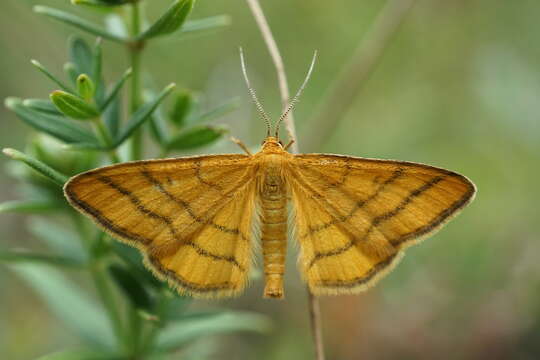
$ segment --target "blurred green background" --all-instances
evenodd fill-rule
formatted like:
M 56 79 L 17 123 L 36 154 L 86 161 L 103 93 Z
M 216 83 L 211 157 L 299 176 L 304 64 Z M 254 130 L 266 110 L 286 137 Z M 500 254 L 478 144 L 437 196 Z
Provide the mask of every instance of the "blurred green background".
M 479 186 L 476 200 L 437 235 L 417 247 L 411 248 L 401 264 L 374 288 L 358 296 L 329 297 L 321 299 L 324 338 L 329 359 L 535 359 L 540 357 L 540 240 L 538 235 L 540 194 L 538 183 L 540 158 L 539 98 L 540 90 L 540 2 L 533 0 L 419 0 L 344 117 L 325 119 L 333 125 L 316 151 L 379 158 L 399 159 L 430 164 L 463 173 Z M 244 48 L 252 81 L 267 111 L 276 119 L 281 109 L 274 67 L 245 1 L 198 0 L 191 19 L 228 13 L 233 23 L 222 30 L 200 36 L 154 42 L 144 55 L 144 67 L 160 87 L 170 82 L 205 93 L 205 106 L 218 104 L 236 95 L 242 98 L 241 108 L 216 122 L 229 125 L 232 134 L 251 146 L 259 146 L 265 130 L 251 103 L 240 72 L 238 45 Z M 310 123 L 330 86 L 385 2 L 372 0 L 314 1 L 273 0 L 262 3 L 285 62 L 291 90 L 295 91 L 302 81 L 314 49 L 320 52 L 312 79 L 295 111 L 300 149 L 308 131 L 318 131 Z M 31 5 L 42 4 L 75 11 L 92 19 L 92 12 L 72 7 L 67 0 L 3 0 L 0 7 L 0 97 L 44 98 L 54 87 L 30 65 L 29 59 L 37 59 L 59 74 L 67 55 L 66 38 L 76 30 L 32 13 Z M 241 298 L 218 302 L 220 307 L 252 310 L 271 316 L 275 326 L 269 335 L 233 335 L 217 338 L 220 350 L 215 359 L 312 359 L 312 352 L 305 290 L 295 268 L 295 250 L 290 251 L 287 275 L 285 301 L 262 300 L 262 281 L 255 282 Z M 79 342 L 49 311 L 32 290 L 4 266 L 0 271 L 0 359 L 30 359 Z M 0 146 L 23 149 L 33 131 L 2 106 L 0 110 Z M 0 220 L 2 247 L 35 247 L 35 240 L 24 228 L 27 216 L 1 215 Z M 104 69 L 107 77 L 116 80 L 127 66 L 126 52 L 118 45 L 104 42 Z M 0 177 L 0 201 L 18 199 L 13 178 Z M 167 0 L 146 0 L 148 17 L 154 19 L 171 2 Z M 200 151 L 206 153 L 237 152 L 237 148 L 226 140 Z M 216 306 L 212 301 L 197 302 L 197 307 Z M 145 156 L 157 156 L 151 150 Z

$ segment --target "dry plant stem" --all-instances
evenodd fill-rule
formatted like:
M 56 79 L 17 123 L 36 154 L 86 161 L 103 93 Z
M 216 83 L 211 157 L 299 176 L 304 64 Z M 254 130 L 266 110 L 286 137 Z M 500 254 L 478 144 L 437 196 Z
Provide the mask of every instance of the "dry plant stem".
M 277 71 L 277 74 L 280 91 L 283 111 L 288 108 L 290 95 L 285 71 L 283 61 L 278 48 L 258 0 L 246 0 L 251 10 L 261 32 Z M 291 112 L 284 121 L 288 134 L 290 140 L 296 140 L 296 133 L 293 114 Z M 291 145 L 292 153 L 298 153 L 298 143 L 297 142 Z
M 324 103 L 320 106 L 313 118 L 305 129 L 306 133 L 304 145 L 307 151 L 315 151 L 320 148 L 336 128 L 336 123 L 343 118 L 359 92 L 365 84 L 367 79 L 379 61 L 384 51 L 396 33 L 399 27 L 417 0 L 389 0 L 377 17 L 372 26 L 358 46 L 349 62 L 342 70 L 326 95 Z
M 312 333 L 315 345 L 316 360 L 323 360 L 325 359 L 323 342 L 322 333 L 320 308 L 318 299 L 314 296 L 309 289 L 307 289 L 310 307 L 310 318 L 312 326 Z
M 290 97 L 284 65 L 278 48 L 258 0 L 246 0 L 254 16 L 268 48 L 276 68 L 282 101 L 283 109 L 287 109 Z M 310 318 L 310 323 L 314 341 L 316 360 L 323 360 L 325 359 L 322 335 L 319 303 L 317 298 L 311 292 L 307 287 Z M 289 139 L 293 142 L 289 144 L 292 153 L 299 153 L 299 148 L 296 136 L 294 120 L 292 110 L 285 120 L 286 127 L 288 131 Z

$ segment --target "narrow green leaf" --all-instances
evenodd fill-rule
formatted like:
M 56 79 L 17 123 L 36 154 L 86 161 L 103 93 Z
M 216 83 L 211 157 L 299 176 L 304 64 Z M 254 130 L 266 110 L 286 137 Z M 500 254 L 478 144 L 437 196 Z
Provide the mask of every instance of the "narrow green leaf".
M 217 310 L 212 310 L 194 311 L 184 312 L 177 314 L 174 316 L 169 317 L 170 320 L 180 320 L 184 321 L 189 320 L 199 320 L 203 319 L 214 318 L 219 315 L 224 313 L 226 311 L 224 310 L 221 309 Z
M 102 54 L 102 39 L 98 37 L 95 45 L 93 53 L 92 66 L 92 71 L 91 75 L 93 80 L 95 84 L 95 99 L 97 104 L 101 107 L 105 100 L 105 90 L 106 90 L 102 72 L 102 63 L 103 59 Z
M 113 139 L 117 136 L 119 128 L 121 116 L 121 112 L 120 99 L 119 97 L 114 97 L 114 98 L 103 114 L 103 120 L 110 134 Z
M 132 2 L 132 0 L 71 0 L 72 4 L 77 5 L 82 5 L 95 7 L 102 8 L 108 8 L 116 6 L 119 6 Z
M 140 309 L 149 310 L 152 308 L 152 299 L 150 295 L 142 285 L 140 281 L 126 268 L 117 264 L 111 264 L 108 269 L 113 279 L 126 296 L 136 308 Z
M 5 103 L 6 107 L 15 112 L 18 117 L 32 127 L 48 134 L 67 143 L 97 143 L 97 140 L 93 134 L 87 130 L 77 125 L 72 121 L 70 121 L 64 117 L 47 114 L 25 107 L 22 100 L 17 98 L 6 98 Z
M 89 104 L 82 99 L 76 96 L 60 90 L 58 90 L 51 93 L 50 98 L 51 100 L 58 109 L 67 116 L 79 120 L 84 120 L 93 119 L 99 116 L 100 114 L 97 109 L 93 106 Z
M 29 155 L 39 160 L 60 172 L 68 175 L 72 175 L 80 173 L 96 167 L 96 154 L 86 152 L 66 150 L 64 143 L 56 139 L 45 134 L 36 134 L 27 145 L 27 150 Z
M 94 56 L 90 47 L 86 41 L 78 36 L 71 36 L 69 40 L 69 54 L 70 60 L 75 66 L 78 75 L 83 74 L 92 74 L 93 68 L 93 56 Z
M 199 19 L 194 20 L 186 21 L 182 27 L 181 33 L 187 33 L 200 31 L 211 30 L 221 27 L 229 26 L 231 24 L 231 20 L 230 16 L 224 15 L 215 16 Z
M 155 288 L 160 288 L 164 286 L 164 283 L 157 279 L 143 264 L 143 258 L 138 250 L 130 246 L 124 244 L 118 241 L 112 241 L 112 249 L 116 255 L 118 255 L 130 269 L 134 274 L 138 278 L 143 279 L 147 283 Z
M 56 115 L 62 115 L 50 100 L 40 99 L 25 99 L 22 103 L 24 106 L 30 109 L 49 114 Z
M 115 145 L 107 146 L 103 144 L 94 142 L 88 143 L 81 142 L 77 143 L 73 143 L 64 145 L 64 149 L 66 149 L 72 151 L 102 151 L 113 150 L 115 147 Z
M 116 6 L 125 4 L 133 2 L 133 0 L 99 0 L 103 3 L 105 3 L 112 6 Z
M 220 105 L 206 112 L 192 116 L 187 120 L 187 123 L 191 124 L 211 121 L 235 110 L 240 106 L 240 99 L 237 97 L 231 99 Z
M 14 249 L 12 250 L 0 250 L 0 262 L 5 263 L 38 263 L 50 265 L 70 267 L 82 267 L 86 264 L 80 262 L 76 259 L 55 255 L 51 255 L 35 253 L 25 249 Z
M 181 320 L 169 324 L 159 335 L 157 341 L 157 348 L 160 350 L 173 350 L 186 345 L 195 340 L 202 337 L 206 338 L 210 335 L 243 331 L 263 333 L 269 331 L 271 327 L 269 319 L 259 314 L 247 312 L 235 312 L 232 311 L 219 313 L 214 316 Z
M 75 65 L 71 62 L 68 62 L 64 64 L 64 68 L 63 66 L 64 71 L 69 78 L 73 84 L 75 84 L 77 79 L 78 75 Z
M 174 88 L 176 84 L 170 84 L 152 101 L 144 105 L 140 108 L 134 113 L 129 121 L 126 126 L 116 139 L 115 146 L 117 146 L 121 144 L 138 128 L 147 120 L 148 120 L 159 105 Z
M 123 86 L 126 81 L 126 80 L 130 78 L 132 74 L 132 70 L 130 67 L 129 69 L 125 71 L 121 78 L 116 82 L 109 94 L 105 99 L 103 103 L 100 107 L 101 111 L 105 110 L 109 105 L 118 95 Z
M 9 266 L 12 270 L 31 286 L 44 301 L 48 305 L 49 309 L 69 327 L 80 334 L 83 338 L 101 348 L 110 349 L 115 347 L 115 338 L 104 310 L 91 301 L 91 297 L 71 282 L 59 271 L 43 264 L 27 263 L 9 264 Z
M 167 144 L 169 136 L 169 132 L 168 121 L 164 115 L 162 110 L 164 106 L 159 106 L 153 113 L 149 122 L 149 129 L 151 137 L 163 148 Z M 148 89 L 143 93 L 143 97 L 145 101 L 155 98 L 156 95 L 155 91 Z
M 150 133 L 156 142 L 162 146 L 166 145 L 168 141 L 168 133 L 167 126 L 166 122 L 161 114 L 158 114 L 159 110 L 158 108 L 151 117 L 149 124 L 150 126 Z
M 72 349 L 70 350 L 65 350 L 49 354 L 38 358 L 37 360 L 122 360 L 123 358 L 113 354 L 109 353 L 102 352 L 98 352 L 94 350 L 82 349 Z
M 26 164 L 51 180 L 61 186 L 68 180 L 68 177 L 58 172 L 42 162 L 14 149 L 4 148 L 3 153 L 9 157 L 15 160 L 20 161 Z
M 137 38 L 137 40 L 144 40 L 159 36 L 165 35 L 177 31 L 182 26 L 192 9 L 194 1 L 192 0 L 176 0 L 160 18 Z
M 193 95 L 188 90 L 184 90 L 176 93 L 172 109 L 169 116 L 170 119 L 176 126 L 181 127 L 185 124 L 187 118 L 193 106 Z
M 172 139 L 167 145 L 167 150 L 188 150 L 208 145 L 214 142 L 223 136 L 227 131 L 226 129 L 212 126 L 196 126 L 183 131 Z
M 173 320 L 180 319 L 184 317 L 188 309 L 190 304 L 193 303 L 193 298 L 187 295 L 180 295 L 173 290 L 167 289 L 169 293 L 164 296 L 172 297 L 167 304 L 168 304 L 164 313 L 167 318 Z
M 45 213 L 58 210 L 63 208 L 63 204 L 52 200 L 14 200 L 0 203 L 0 213 Z
M 92 65 L 93 67 L 92 76 L 96 82 L 101 78 L 102 74 L 102 55 L 103 57 L 102 50 L 102 39 L 98 37 L 96 41 L 93 53 Z
M 77 79 L 77 90 L 80 96 L 86 101 L 91 101 L 94 96 L 95 92 L 96 89 L 93 81 L 85 74 L 81 74 Z
M 55 223 L 51 223 L 51 220 L 46 220 L 42 217 L 32 217 L 28 224 L 28 229 L 32 235 L 43 242 L 52 253 L 73 259 L 82 263 L 85 263 L 88 259 L 87 253 L 78 239 L 79 235 Z
M 64 90 L 68 92 L 73 92 L 73 89 L 68 86 L 55 76 L 49 71 L 40 63 L 36 60 L 31 60 L 31 63 L 46 76 Z
M 97 25 L 75 15 L 56 9 L 45 6 L 37 5 L 32 9 L 37 13 L 42 14 L 57 20 L 68 24 L 95 35 L 103 37 L 103 38 L 118 42 L 124 42 L 127 40 L 124 38 L 108 32 Z

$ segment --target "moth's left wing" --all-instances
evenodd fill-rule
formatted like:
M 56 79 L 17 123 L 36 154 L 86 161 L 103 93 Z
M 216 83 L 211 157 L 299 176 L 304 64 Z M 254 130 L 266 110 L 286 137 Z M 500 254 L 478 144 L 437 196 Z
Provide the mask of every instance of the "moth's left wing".
M 187 158 L 141 161 L 114 165 L 94 170 L 75 176 L 64 186 L 65 194 L 71 204 L 113 236 L 139 249 L 145 257 L 145 264 L 159 277 L 166 280 L 179 290 L 200 297 L 217 297 L 235 295 L 245 287 L 251 260 L 251 224 L 254 207 L 254 167 L 251 157 L 243 155 L 212 155 Z
M 401 250 L 437 230 L 471 200 L 475 192 L 475 187 L 467 178 L 454 172 L 422 164 L 387 160 L 380 160 L 321 154 L 295 155 L 287 169 L 287 178 L 289 182 L 296 214 L 296 236 L 301 246 L 300 269 L 314 294 L 354 293 L 362 290 L 391 269 L 401 254 Z

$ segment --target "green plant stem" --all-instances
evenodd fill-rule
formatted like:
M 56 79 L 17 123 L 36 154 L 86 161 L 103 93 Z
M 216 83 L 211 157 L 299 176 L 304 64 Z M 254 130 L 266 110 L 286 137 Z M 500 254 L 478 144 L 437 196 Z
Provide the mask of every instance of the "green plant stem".
M 100 260 L 96 258 L 93 248 L 95 244 L 91 241 L 91 237 L 81 215 L 77 213 L 73 213 L 73 221 L 83 243 L 89 255 L 90 260 L 89 271 L 101 301 L 107 312 L 114 332 L 117 339 L 118 343 L 122 343 L 122 339 L 124 339 L 121 317 L 114 299 L 113 293 L 106 276 L 105 270 L 101 265 Z M 97 241 L 101 241 L 103 235 L 100 231 L 100 237 Z
M 128 310 L 129 330 L 130 330 L 128 339 L 129 341 L 129 346 L 131 354 L 134 356 L 138 355 L 141 348 L 141 343 L 142 319 L 137 310 L 133 305 L 129 304 Z
M 93 122 L 96 131 L 103 145 L 107 147 L 113 147 L 113 140 L 101 117 L 100 118 L 96 118 Z M 119 163 L 120 161 L 119 157 L 115 149 L 108 150 L 109 159 L 114 163 Z
M 131 114 L 135 113 L 142 103 L 141 66 L 142 51 L 144 47 L 144 42 L 133 40 L 128 45 L 128 49 L 130 56 L 132 75 L 130 86 L 130 98 L 129 109 Z M 140 339 L 142 328 L 142 320 L 136 309 L 133 305 L 128 304 L 128 311 L 129 331 L 128 338 L 130 351 L 134 358 L 138 355 L 140 347 L 141 349 Z M 141 31 L 141 22 L 140 5 L 138 1 L 133 1 L 130 6 L 131 10 L 130 31 L 131 39 L 136 39 Z M 137 129 L 132 135 L 129 143 L 129 160 L 139 160 L 142 156 L 142 134 L 141 129 Z
M 144 42 L 133 40 L 128 46 L 130 54 L 130 59 L 132 72 L 130 101 L 130 113 L 135 113 L 141 104 L 142 100 L 141 93 L 141 61 L 142 51 L 144 47 Z M 131 34 L 132 39 L 137 38 L 141 31 L 140 6 L 138 2 L 136 1 L 131 4 Z M 142 156 L 142 133 L 139 128 L 132 136 L 130 140 L 130 160 L 139 160 Z
M 158 322 L 152 322 L 148 333 L 145 338 L 143 346 L 140 348 L 145 352 L 149 352 L 154 344 L 155 341 L 160 329 L 162 329 L 166 324 L 167 320 L 166 315 L 166 311 L 172 298 L 173 297 L 165 289 L 160 292 L 158 300 L 158 304 L 156 308 L 156 314 L 158 318 Z
M 123 332 L 121 318 L 113 296 L 112 290 L 109 284 L 109 282 L 105 274 L 105 270 L 100 266 L 99 262 L 94 262 L 90 267 L 90 273 L 101 300 L 109 315 L 110 320 L 119 343 L 121 343 L 121 339 L 123 339 Z

